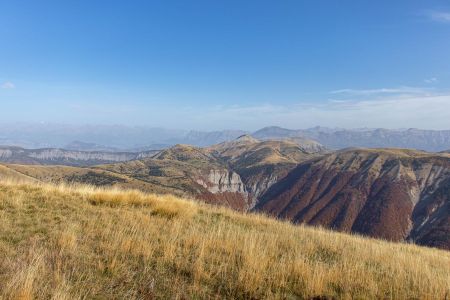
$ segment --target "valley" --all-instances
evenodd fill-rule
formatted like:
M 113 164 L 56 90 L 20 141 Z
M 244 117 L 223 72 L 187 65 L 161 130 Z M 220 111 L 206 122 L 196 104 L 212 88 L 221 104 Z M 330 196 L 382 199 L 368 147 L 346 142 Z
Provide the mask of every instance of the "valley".
M 404 149 L 373 149 L 355 148 L 336 151 L 329 150 L 316 142 L 288 138 L 259 140 L 249 135 L 243 135 L 234 140 L 206 147 L 199 147 L 180 144 L 144 157 L 111 163 L 84 166 L 70 166 L 71 161 L 60 160 L 69 165 L 34 165 L 18 164 L 3 164 L 0 169 L 0 178 L 49 183 L 87 184 L 97 186 L 139 190 L 144 192 L 174 195 L 191 198 L 214 205 L 225 206 L 241 212 L 260 212 L 296 223 L 302 223 L 394 241 L 409 242 L 450 250 L 450 153 L 433 153 Z

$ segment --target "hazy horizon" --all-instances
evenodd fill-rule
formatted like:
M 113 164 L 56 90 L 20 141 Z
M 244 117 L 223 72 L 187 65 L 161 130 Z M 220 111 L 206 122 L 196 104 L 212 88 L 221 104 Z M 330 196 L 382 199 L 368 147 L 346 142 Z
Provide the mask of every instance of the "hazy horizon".
M 319 124 L 313 126 L 303 127 L 290 127 L 273 124 L 267 124 L 260 127 L 250 128 L 231 127 L 207 128 L 190 128 L 174 127 L 156 126 L 141 124 L 132 125 L 121 123 L 81 123 L 47 122 L 34 122 L 19 121 L 15 122 L 0 122 L 0 135 L 2 128 L 19 129 L 34 127 L 38 126 L 58 128 L 87 128 L 91 127 L 98 128 L 104 128 L 119 127 L 133 129 L 150 129 L 165 130 L 185 132 L 212 132 L 235 131 L 240 131 L 252 133 L 262 129 L 274 127 L 290 130 L 305 130 L 318 129 L 341 130 L 357 131 L 358 130 L 378 130 L 378 129 L 394 131 L 402 131 L 415 129 L 419 130 L 436 131 L 450 131 L 450 128 L 439 128 L 407 127 L 353 127 L 331 126 L 326 126 Z

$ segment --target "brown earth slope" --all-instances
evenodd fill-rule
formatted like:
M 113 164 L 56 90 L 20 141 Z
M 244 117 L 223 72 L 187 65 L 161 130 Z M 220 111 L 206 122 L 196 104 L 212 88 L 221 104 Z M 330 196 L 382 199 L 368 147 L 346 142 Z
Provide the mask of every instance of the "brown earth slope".
M 417 151 L 393 149 L 352 149 L 338 152 L 300 164 L 283 179 L 271 187 L 262 197 L 255 209 L 281 218 L 285 218 L 296 222 L 323 226 L 341 231 L 353 232 L 394 241 L 413 241 L 420 244 L 450 249 L 450 154 L 431 154 Z

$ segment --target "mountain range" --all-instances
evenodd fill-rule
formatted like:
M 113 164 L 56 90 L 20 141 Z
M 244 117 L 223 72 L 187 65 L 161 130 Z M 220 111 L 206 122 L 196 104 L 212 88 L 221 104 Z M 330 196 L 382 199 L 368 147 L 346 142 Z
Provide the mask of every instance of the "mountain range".
M 277 138 L 292 138 L 301 137 L 314 140 L 331 149 L 342 149 L 350 147 L 381 148 L 404 148 L 422 150 L 434 152 L 448 150 L 450 147 L 450 130 L 437 130 L 407 129 L 399 129 L 395 130 L 378 128 L 379 129 L 362 128 L 364 129 L 333 129 L 322 127 L 316 127 L 308 129 L 292 130 L 279 127 L 267 127 L 253 133 L 252 136 L 260 139 Z
M 436 152 L 450 150 L 450 130 L 394 129 L 371 128 L 351 129 L 316 127 L 305 129 L 289 129 L 273 126 L 263 128 L 254 132 L 241 130 L 198 131 L 143 127 L 131 127 L 119 125 L 86 125 L 82 126 L 55 124 L 0 124 L 0 145 L 28 148 L 61 148 L 70 150 L 89 151 L 106 151 L 139 152 L 149 150 L 161 150 L 177 144 L 189 144 L 194 146 L 203 147 L 234 140 L 245 133 L 261 140 L 272 139 L 283 139 L 287 138 L 309 140 L 319 143 L 325 147 L 336 150 L 351 147 L 382 148 L 406 148 Z

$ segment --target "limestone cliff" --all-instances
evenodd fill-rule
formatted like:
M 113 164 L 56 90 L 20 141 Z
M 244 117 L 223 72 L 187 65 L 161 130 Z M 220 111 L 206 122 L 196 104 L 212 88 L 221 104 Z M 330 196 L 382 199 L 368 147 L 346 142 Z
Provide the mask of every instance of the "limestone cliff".
M 86 166 L 98 164 L 121 162 L 150 157 L 156 154 L 158 151 L 150 151 L 134 153 L 135 152 L 113 152 L 91 151 L 80 151 L 51 148 L 45 149 L 25 149 L 17 147 L 0 147 L 0 162 L 24 164 L 58 164 L 74 166 Z

